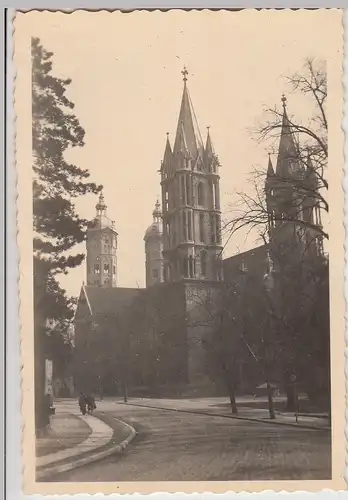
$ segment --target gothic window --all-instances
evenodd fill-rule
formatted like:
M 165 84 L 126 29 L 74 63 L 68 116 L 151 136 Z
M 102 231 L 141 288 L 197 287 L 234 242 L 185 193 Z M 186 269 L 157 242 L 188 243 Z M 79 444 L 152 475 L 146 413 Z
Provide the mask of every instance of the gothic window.
M 99 263 L 96 263 L 94 266 L 94 270 L 95 274 L 99 274 L 100 272 L 100 268 Z
M 104 273 L 109 273 L 109 264 L 104 264 Z
M 203 206 L 204 206 L 204 187 L 202 182 L 199 182 L 197 190 L 198 192 L 198 205 Z
M 190 180 L 191 180 L 189 176 L 187 176 L 186 179 L 186 203 L 190 205 L 191 205 L 190 187 Z
M 182 215 L 182 219 L 183 219 L 182 223 L 183 235 L 183 240 L 186 241 L 187 237 L 187 229 L 186 231 L 187 225 L 187 218 L 185 210 Z
M 167 190 L 165 192 L 165 210 L 168 211 L 169 207 L 169 194 Z
M 207 272 L 207 253 L 204 249 L 201 253 L 201 272 L 203 276 L 206 276 Z
M 190 212 L 188 212 L 188 238 L 191 242 L 192 240 L 192 213 Z
M 113 265 L 113 273 L 115 276 L 116 272 L 116 267 L 117 266 Z
M 199 216 L 199 227 L 200 237 L 200 241 L 203 242 L 205 241 L 204 226 L 204 215 L 202 212 Z
M 214 182 L 213 181 L 212 188 L 213 204 L 213 209 L 216 209 L 216 186 Z
M 182 204 L 186 204 L 185 201 L 185 179 L 183 175 L 181 178 L 181 198 Z

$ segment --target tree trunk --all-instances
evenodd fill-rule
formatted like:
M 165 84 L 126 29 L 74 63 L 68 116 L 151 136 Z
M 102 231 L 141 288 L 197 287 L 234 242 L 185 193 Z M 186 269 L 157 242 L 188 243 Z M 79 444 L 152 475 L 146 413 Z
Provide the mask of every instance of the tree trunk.
M 238 410 L 234 393 L 230 388 L 229 395 L 230 401 L 232 413 L 233 414 L 235 415 L 238 414 Z
M 269 413 L 270 419 L 274 419 L 276 418 L 275 416 L 273 400 L 272 388 L 269 382 L 267 382 L 267 391 L 268 399 Z

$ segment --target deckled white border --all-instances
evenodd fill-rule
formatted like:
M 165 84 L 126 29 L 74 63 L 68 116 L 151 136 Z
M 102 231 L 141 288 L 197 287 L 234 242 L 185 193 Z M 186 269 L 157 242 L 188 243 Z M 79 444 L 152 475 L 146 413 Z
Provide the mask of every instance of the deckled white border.
M 18 430 L 20 426 L 19 355 L 19 331 L 18 308 L 18 298 L 16 286 L 18 278 L 18 253 L 15 242 L 16 227 L 15 220 L 16 212 L 15 201 L 16 197 L 15 190 L 15 170 L 8 167 L 7 182 L 7 240 L 8 249 L 7 253 L 8 275 L 7 301 L 8 323 L 7 351 L 8 361 L 7 384 L 7 413 L 10 417 L 7 421 L 8 428 L 7 459 L 12 468 L 7 471 L 10 498 L 23 498 L 20 492 L 20 453 L 18 453 L 18 442 L 20 447 L 20 434 Z M 323 498 L 336 497 L 348 494 L 331 492 L 316 493 Z M 13 117 L 9 116 L 7 134 L 10 139 L 7 146 L 11 150 L 11 140 L 13 133 L 9 124 L 9 118 L 13 122 Z M 348 92 L 348 57 L 345 63 L 345 69 L 347 73 L 345 80 L 345 99 Z M 271 490 L 256 494 L 264 498 L 269 498 L 276 494 Z M 346 193 L 348 185 L 347 168 L 345 164 L 344 187 Z M 348 220 L 347 200 L 345 200 L 345 224 Z M 348 117 L 344 121 L 344 131 L 348 131 Z M 296 492 L 291 495 L 301 498 L 304 492 Z M 11 18 L 9 21 L 8 37 L 11 38 Z M 9 151 L 8 166 L 14 165 Z M 10 87 L 7 99 L 11 102 L 12 91 Z M 6 56 L 12 58 L 12 51 L 8 40 L 8 47 L 11 51 Z M 82 499 L 91 496 L 86 494 L 76 495 Z M 348 37 L 345 33 L 345 57 L 347 53 L 346 47 Z M 151 494 L 163 497 L 169 495 L 165 493 Z M 238 495 L 247 496 L 256 493 L 238 493 Z M 347 27 L 348 13 L 344 17 L 344 23 Z M 345 140 L 345 154 L 348 150 L 348 141 Z M 348 285 L 345 281 L 345 294 L 348 295 Z M 213 494 L 205 493 L 205 498 L 211 498 Z M 346 116 L 348 106 L 345 102 L 344 110 Z M 346 361 L 346 374 L 348 374 L 348 365 Z M 176 497 L 185 495 L 177 492 Z M 346 264 L 345 279 L 348 273 Z M 93 495 L 99 498 L 105 495 Z M 346 240 L 348 236 L 348 231 L 346 230 Z M 283 496 L 286 492 L 277 494 Z M 348 351 L 346 347 L 346 356 L 348 356 Z M 7 110 L 10 114 L 10 105 Z M 348 382 L 346 381 L 346 388 L 348 388 Z M 134 494 L 138 497 L 143 495 Z M 64 497 L 70 498 L 69 494 Z M 35 495 L 34 498 L 42 496 Z

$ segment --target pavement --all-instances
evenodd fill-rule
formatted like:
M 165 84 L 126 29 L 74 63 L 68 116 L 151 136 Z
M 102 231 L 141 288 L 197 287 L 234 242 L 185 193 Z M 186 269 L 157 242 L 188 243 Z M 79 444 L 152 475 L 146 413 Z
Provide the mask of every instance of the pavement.
M 113 453 L 122 452 L 135 436 L 136 432 L 133 427 L 115 417 L 111 423 L 106 423 L 103 412 L 96 412 L 92 415 L 81 415 L 76 408 L 76 400 L 67 401 L 55 403 L 56 414 L 51 417 L 49 432 L 43 437 L 37 439 L 36 448 L 36 474 L 37 480 L 44 480 L 51 475 L 68 471 L 106 457 Z
M 241 398 L 237 399 L 238 415 L 232 415 L 230 405 L 226 397 L 214 397 L 210 398 L 174 399 L 130 398 L 128 402 L 123 404 L 183 412 L 195 413 L 214 416 L 219 416 L 227 418 L 235 418 L 247 420 L 280 425 L 287 425 L 293 427 L 300 427 L 317 430 L 330 431 L 329 419 L 324 414 L 299 414 L 297 421 L 294 413 L 288 413 L 276 411 L 276 420 L 270 420 L 269 416 L 269 412 L 267 408 L 252 407 L 252 401 L 259 403 L 260 397 L 255 400 L 249 397 Z M 276 402 L 282 398 L 274 398 Z M 243 404 L 251 406 L 243 406 Z
M 101 460 L 75 469 L 51 476 L 48 480 L 69 482 L 136 481 L 231 481 L 282 480 L 323 480 L 331 478 L 331 432 L 320 432 L 316 430 L 264 422 L 224 418 L 212 415 L 163 410 L 141 406 L 126 404 L 109 399 L 98 403 L 98 408 L 108 419 L 109 424 L 115 418 L 120 419 L 133 427 L 137 433 L 136 437 L 122 453 L 112 454 Z

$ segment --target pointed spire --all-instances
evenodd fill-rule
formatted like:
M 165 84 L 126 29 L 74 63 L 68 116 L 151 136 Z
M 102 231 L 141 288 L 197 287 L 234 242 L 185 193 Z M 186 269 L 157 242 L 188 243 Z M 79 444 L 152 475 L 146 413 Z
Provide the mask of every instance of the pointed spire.
M 267 176 L 268 177 L 274 176 L 275 174 L 271 158 L 271 153 L 268 153 L 269 157 L 268 163 Z
M 189 94 L 187 84 L 187 77 L 188 73 L 186 67 L 182 70 L 184 85 L 180 110 L 176 135 L 174 146 L 174 154 L 180 152 L 184 153 L 189 152 L 194 160 L 198 157 L 199 153 L 203 150 L 203 144 L 193 107 Z
M 287 113 L 287 97 L 283 94 L 281 99 L 283 108 L 283 112 L 282 125 L 280 137 L 279 148 L 276 171 L 278 175 L 284 176 L 288 176 L 292 174 L 294 164 L 298 163 L 298 151 L 295 143 L 294 136 L 289 119 Z
M 210 131 L 210 126 L 208 126 L 207 129 L 207 137 L 205 151 L 207 156 L 209 157 L 213 157 L 215 154 L 213 145 L 211 140 Z
M 167 136 L 165 150 L 162 162 L 161 163 L 161 167 L 160 171 L 164 172 L 162 171 L 166 170 L 168 172 L 170 169 L 172 153 L 172 149 L 170 143 L 169 137 L 169 133 L 167 131 L 166 136 Z
M 172 153 L 172 149 L 170 143 L 169 136 L 169 132 L 167 132 L 166 135 L 167 136 L 166 143 L 165 151 L 164 156 L 164 160 L 169 157 Z

